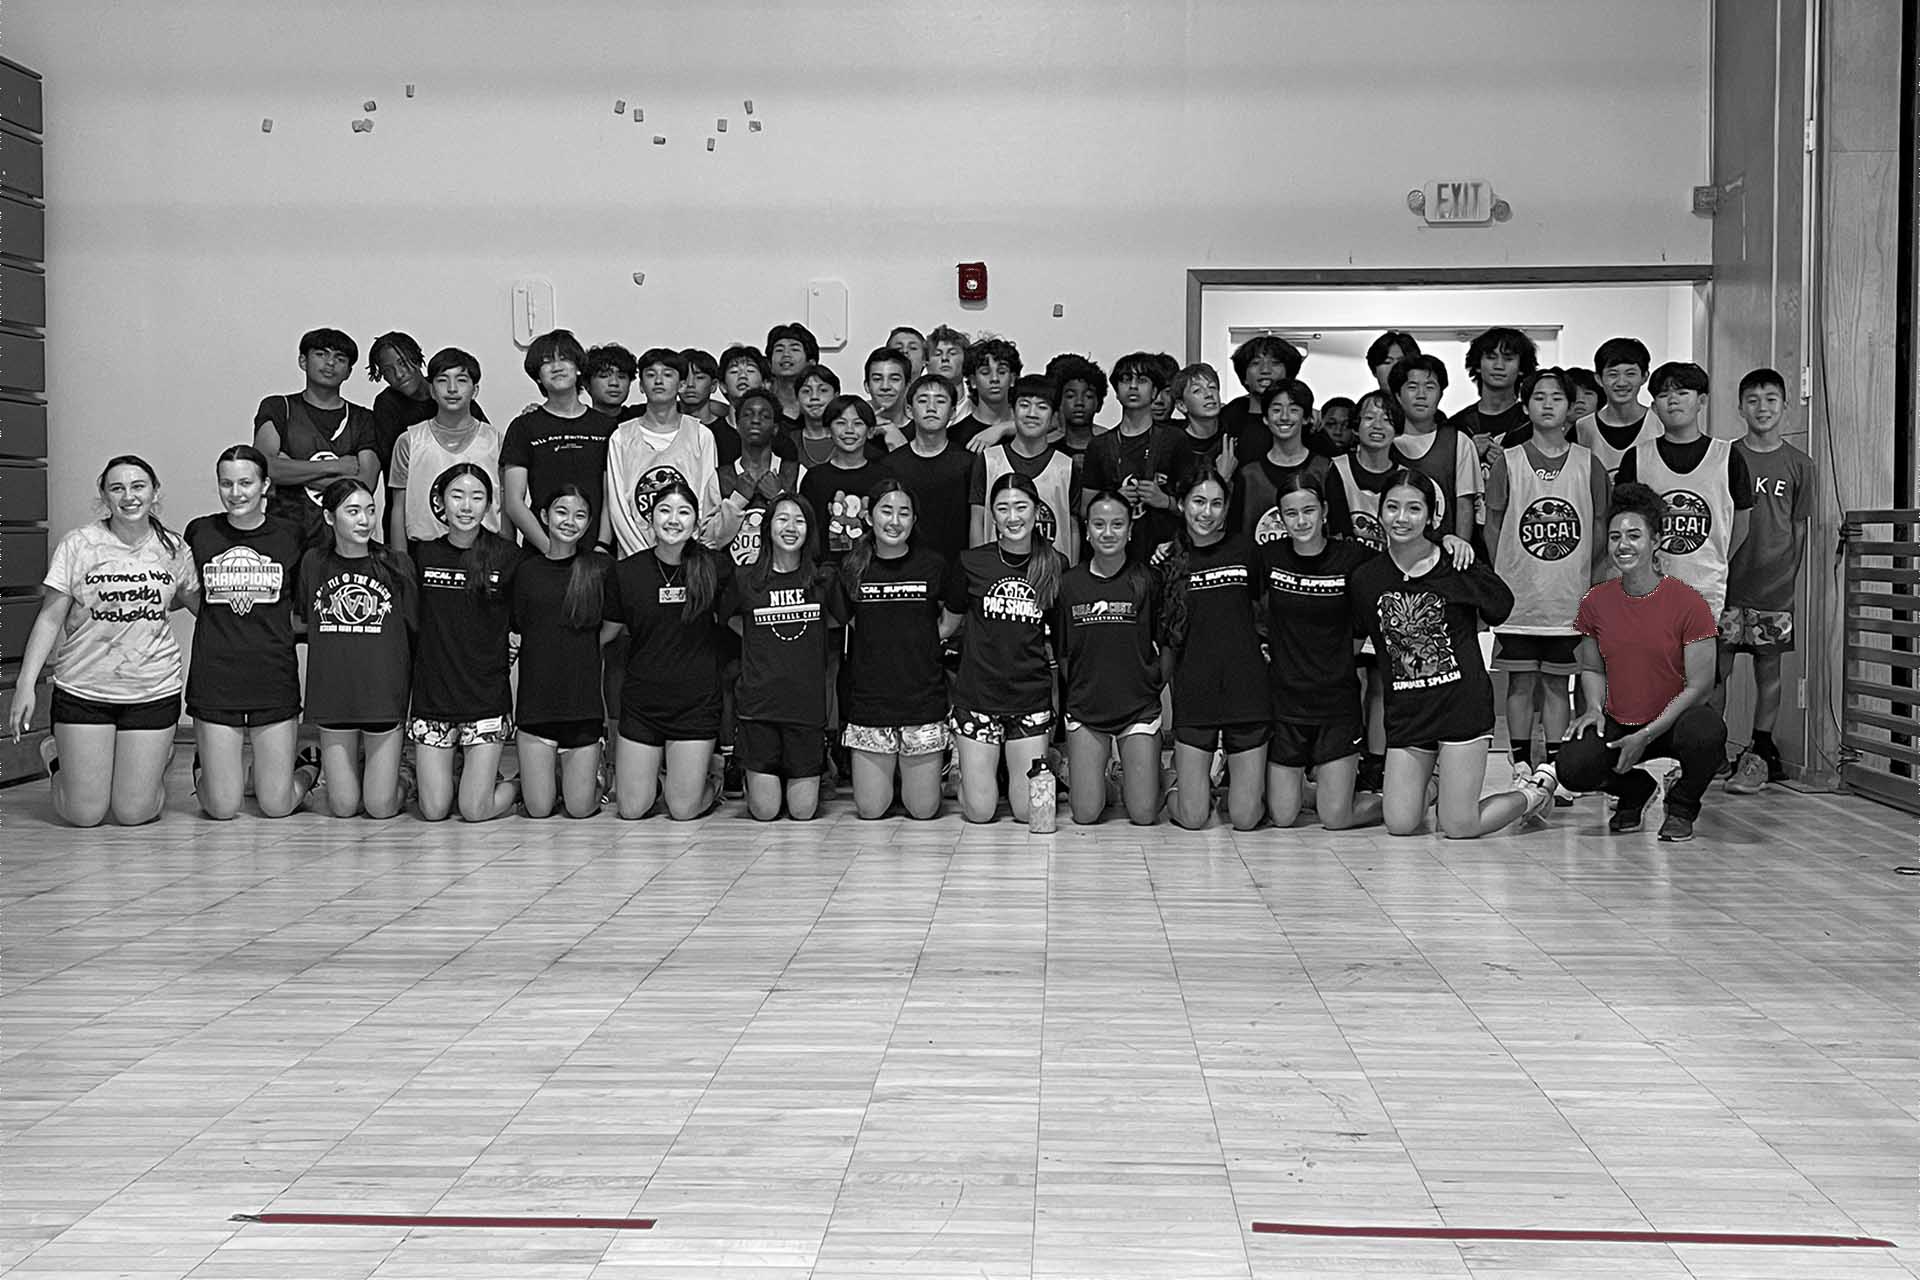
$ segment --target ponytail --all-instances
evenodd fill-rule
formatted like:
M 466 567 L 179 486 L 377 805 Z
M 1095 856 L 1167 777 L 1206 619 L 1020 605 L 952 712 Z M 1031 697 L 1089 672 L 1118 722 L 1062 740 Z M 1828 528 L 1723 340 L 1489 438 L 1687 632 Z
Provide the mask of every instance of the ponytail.
M 682 613 L 683 620 L 693 622 L 712 611 L 718 593 L 719 563 L 717 554 L 696 539 L 689 538 L 683 550 L 681 563 L 684 569 L 687 596 Z
M 1184 517 L 1162 570 L 1161 589 L 1160 643 L 1163 647 L 1176 652 L 1184 647 L 1189 624 L 1188 577 L 1193 546 Z M 1177 490 L 1176 505 L 1183 506 L 1190 495 L 1202 485 L 1211 483 L 1220 487 L 1224 496 L 1227 491 L 1226 482 L 1210 469 L 1199 468 L 1190 473 Z
M 569 568 L 560 609 L 561 621 L 569 628 L 584 629 L 597 624 L 602 617 L 603 583 L 610 566 L 610 559 L 595 547 L 576 552 Z

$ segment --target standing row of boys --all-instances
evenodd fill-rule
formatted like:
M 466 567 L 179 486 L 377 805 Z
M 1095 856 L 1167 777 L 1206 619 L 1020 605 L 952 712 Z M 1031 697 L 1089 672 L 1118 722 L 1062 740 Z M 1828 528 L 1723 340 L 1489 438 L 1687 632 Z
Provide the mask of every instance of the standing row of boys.
M 1408 834 L 1437 800 L 1441 830 L 1463 838 L 1543 815 L 1566 786 L 1614 795 L 1613 831 L 1634 831 L 1656 785 L 1638 760 L 1677 757 L 1662 838 L 1684 840 L 1725 754 L 1718 695 L 1737 652 L 1754 656 L 1757 728 L 1729 789 L 1754 791 L 1782 775 L 1771 736 L 1811 495 L 1811 462 L 1781 439 L 1786 388 L 1770 369 L 1741 380 L 1741 442 L 1703 434 L 1708 375 L 1614 338 L 1585 370 L 1541 369 L 1524 333 L 1489 329 L 1467 352 L 1477 404 L 1442 416 L 1448 370 L 1404 332 L 1383 333 L 1368 354 L 1378 387 L 1317 406 L 1290 343 L 1259 336 L 1234 353 L 1245 395 L 1223 406 L 1217 372 L 1142 351 L 1101 367 L 1071 354 L 1028 376 L 1012 342 L 901 328 L 866 360 L 864 397 L 845 394 L 804 326 L 779 325 L 761 350 L 586 349 L 565 330 L 535 339 L 524 365 L 542 396 L 501 433 L 478 407 L 479 361 L 390 332 L 373 343 L 368 373 L 388 384 L 369 413 L 340 396 L 359 350 L 337 329 L 302 337 L 303 390 L 261 402 L 252 444 L 226 449 L 215 466 L 221 509 L 174 534 L 158 520 L 158 477 L 139 457 L 113 458 L 99 479 L 106 515 L 59 543 L 9 719 L 16 737 L 33 716 L 35 679 L 52 664 L 54 803 L 66 821 L 140 823 L 158 817 L 183 679 L 167 612 L 199 615 L 183 690 L 197 729 L 196 794 L 209 817 L 232 818 L 251 788 L 263 813 L 392 816 L 404 807 L 403 741 L 412 743 L 418 811 L 427 819 L 595 813 L 609 787 L 622 817 L 697 817 L 738 786 L 755 817 L 813 817 L 828 768 L 849 777 L 861 816 L 937 814 L 950 750 L 965 818 L 990 822 L 1002 798 L 1025 820 L 1025 777 L 1063 736 L 1075 820 L 1099 821 L 1112 777 L 1132 822 L 1209 823 L 1222 759 L 1226 814 L 1237 828 L 1291 824 L 1310 806 L 1330 829 L 1379 821 Z M 1477 633 L 1490 626 L 1507 684 L 1515 789 L 1481 799 L 1495 707 Z M 301 713 L 320 732 L 318 756 L 297 749 Z M 507 741 L 517 742 L 518 778 L 497 774 Z M 1173 787 L 1162 786 L 1162 733 L 1173 742 Z M 1110 390 L 1122 412 L 1111 428 L 1094 424 Z M 309 649 L 303 697 L 296 615 Z

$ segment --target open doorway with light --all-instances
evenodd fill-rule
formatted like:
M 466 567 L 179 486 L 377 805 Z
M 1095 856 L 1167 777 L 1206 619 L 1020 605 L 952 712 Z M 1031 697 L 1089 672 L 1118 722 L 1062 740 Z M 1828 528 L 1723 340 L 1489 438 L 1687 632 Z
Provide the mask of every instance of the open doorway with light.
M 1482 330 L 1497 325 L 1517 328 L 1534 338 L 1542 365 L 1590 366 L 1595 349 L 1608 338 L 1631 335 L 1646 342 L 1655 363 L 1691 360 L 1706 349 L 1711 267 L 1664 264 L 1639 268 L 1474 268 L 1407 270 L 1197 270 L 1189 271 L 1187 357 L 1212 363 L 1226 382 L 1224 397 L 1239 393 L 1231 373 L 1231 353 L 1239 343 L 1259 333 L 1278 333 L 1306 353 L 1301 375 L 1319 397 L 1356 397 L 1377 384 L 1364 356 L 1373 339 L 1387 329 L 1407 331 L 1447 366 L 1451 379 L 1441 408 L 1450 413 L 1473 404 L 1477 394 L 1463 364 L 1467 345 Z

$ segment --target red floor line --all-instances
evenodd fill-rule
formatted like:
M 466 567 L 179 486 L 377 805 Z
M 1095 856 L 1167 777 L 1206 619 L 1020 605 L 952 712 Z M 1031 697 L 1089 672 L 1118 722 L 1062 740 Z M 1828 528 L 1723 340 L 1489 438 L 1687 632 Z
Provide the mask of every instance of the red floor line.
M 1869 1237 L 1688 1232 L 1484 1228 L 1441 1228 L 1390 1226 L 1348 1226 L 1255 1221 L 1251 1229 L 1256 1233 L 1316 1236 L 1446 1240 L 1487 1240 L 1685 1244 L 1744 1246 L 1864 1248 L 1897 1248 L 1892 1241 Z
M 655 1220 L 648 1218 L 611 1218 L 421 1215 L 304 1212 L 271 1212 L 233 1215 L 235 1221 L 275 1225 L 354 1226 L 404 1226 L 472 1228 L 646 1230 L 655 1226 Z

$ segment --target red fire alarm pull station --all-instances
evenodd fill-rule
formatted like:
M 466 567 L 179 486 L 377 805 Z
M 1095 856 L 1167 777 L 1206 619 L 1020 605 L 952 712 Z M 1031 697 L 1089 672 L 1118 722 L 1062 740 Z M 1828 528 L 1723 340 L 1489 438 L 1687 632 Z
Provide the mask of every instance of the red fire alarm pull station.
M 963 302 L 983 302 L 987 300 L 988 281 L 986 264 L 982 262 L 957 264 L 959 300 Z

